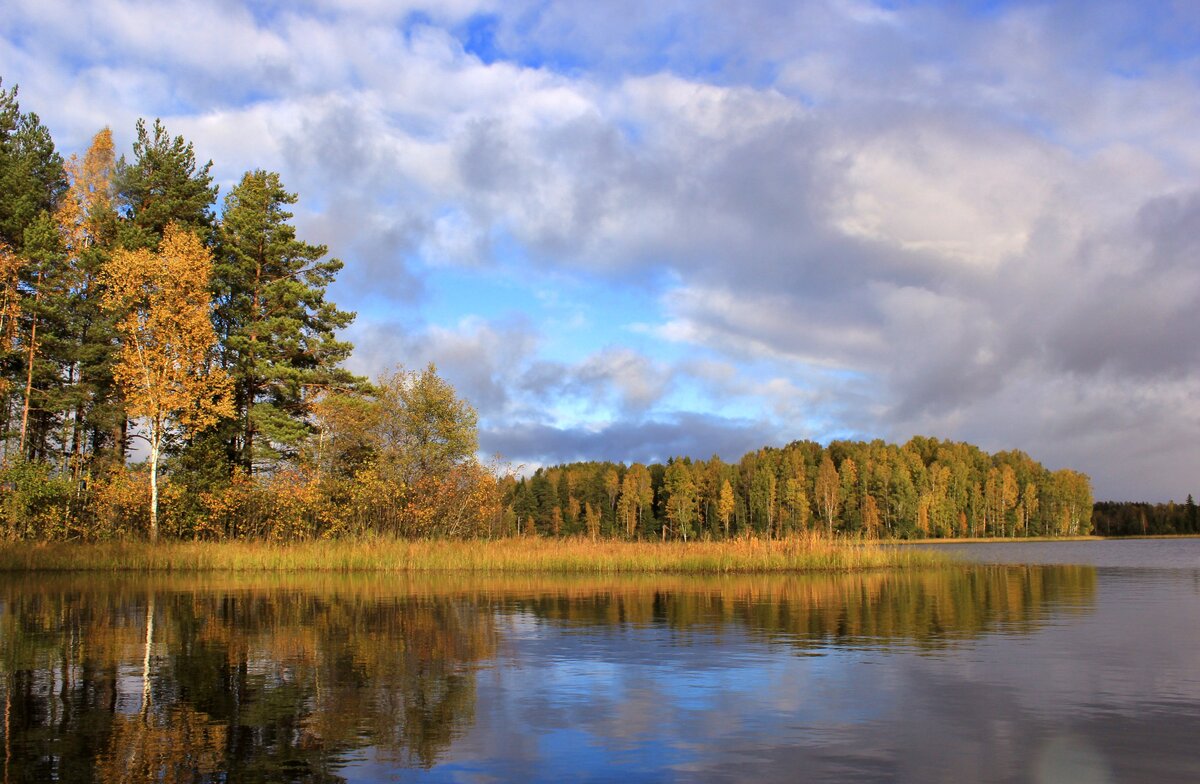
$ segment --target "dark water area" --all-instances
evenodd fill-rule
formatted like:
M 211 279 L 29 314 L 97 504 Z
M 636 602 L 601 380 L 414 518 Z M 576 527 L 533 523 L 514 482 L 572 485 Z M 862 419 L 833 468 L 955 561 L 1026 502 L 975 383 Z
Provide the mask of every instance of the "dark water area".
M 1140 550 L 1123 566 L 1095 564 L 972 565 L 914 573 L 732 578 L 402 578 L 377 576 L 105 578 L 43 575 L 0 578 L 0 659 L 3 663 L 3 781 L 839 781 L 1200 781 L 1200 570 L 1177 562 L 1200 553 L 1200 541 L 1177 542 L 1169 566 L 1155 567 Z

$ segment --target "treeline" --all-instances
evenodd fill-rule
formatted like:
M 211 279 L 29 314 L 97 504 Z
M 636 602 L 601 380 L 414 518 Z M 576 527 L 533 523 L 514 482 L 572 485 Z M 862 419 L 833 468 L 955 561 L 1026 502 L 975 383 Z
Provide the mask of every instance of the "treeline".
M 325 297 L 343 263 L 297 237 L 289 207 L 298 200 L 272 171 L 249 170 L 218 206 L 209 163 L 198 163 L 192 145 L 160 124 L 137 123 L 131 154 L 118 156 L 110 129 L 99 130 L 86 152 L 64 159 L 36 114 L 21 110 L 16 89 L 0 85 L 0 534 L 6 538 L 63 539 L 138 536 L 300 538 L 376 531 L 401 535 L 478 533 L 500 517 L 495 477 L 475 460 L 475 414 L 434 371 L 396 372 L 371 384 L 341 367 L 353 347 L 336 335 L 355 318 Z
M 656 539 L 725 539 L 749 535 L 774 539 L 809 530 L 873 537 L 914 538 L 1083 535 L 1090 533 L 1093 501 L 1088 477 L 1072 470 L 1050 471 L 1018 450 L 989 455 L 972 445 L 917 437 L 902 446 L 873 442 L 834 441 L 827 447 L 808 441 L 748 453 L 738 461 L 674 459 L 663 465 L 580 463 L 539 469 L 530 478 L 505 482 L 504 528 L 529 534 Z
M 1200 514 L 1191 494 L 1182 505 L 1172 501 L 1154 504 L 1142 502 L 1097 502 L 1094 507 L 1093 518 L 1096 533 L 1107 536 L 1132 536 L 1200 534 Z

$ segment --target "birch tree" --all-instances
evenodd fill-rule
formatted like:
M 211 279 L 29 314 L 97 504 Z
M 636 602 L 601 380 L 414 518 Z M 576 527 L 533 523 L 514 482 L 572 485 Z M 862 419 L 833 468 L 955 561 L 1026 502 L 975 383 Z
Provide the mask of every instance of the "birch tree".
M 167 226 L 157 253 L 146 249 L 117 251 L 102 272 L 105 308 L 119 315 L 117 327 L 121 342 L 114 378 L 123 392 L 129 416 L 141 421 L 149 450 L 151 498 L 149 535 L 152 542 L 158 537 L 158 472 L 164 449 L 177 436 L 200 432 L 233 413 L 228 375 L 210 361 L 217 339 L 211 324 L 209 286 L 212 269 L 211 256 L 197 236 L 172 224 Z

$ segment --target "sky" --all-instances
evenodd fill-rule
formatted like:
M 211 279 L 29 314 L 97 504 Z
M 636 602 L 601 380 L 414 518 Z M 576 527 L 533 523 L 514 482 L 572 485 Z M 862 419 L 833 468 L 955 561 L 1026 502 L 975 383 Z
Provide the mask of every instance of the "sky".
M 830 0 L 554 2 L 550 0 L 281 0 L 277 2 L 0 0 L 0 77 L 50 129 L 62 153 L 82 152 L 104 125 L 128 154 L 137 118 L 160 118 L 208 160 L 223 197 L 249 168 L 274 170 L 299 198 L 294 217 L 301 239 L 324 244 L 347 265 L 329 297 L 358 316 L 345 336 L 356 345 L 349 367 L 365 375 L 433 362 L 479 412 L 481 451 L 525 468 L 573 460 L 652 461 L 676 455 L 733 460 L 760 446 L 844 438 L 903 442 L 915 434 L 972 442 L 988 450 L 1021 449 L 1053 469 L 1069 467 L 1091 474 L 1097 499 L 1177 501 L 1200 490 L 1200 8 L 1193 2 L 953 2 Z

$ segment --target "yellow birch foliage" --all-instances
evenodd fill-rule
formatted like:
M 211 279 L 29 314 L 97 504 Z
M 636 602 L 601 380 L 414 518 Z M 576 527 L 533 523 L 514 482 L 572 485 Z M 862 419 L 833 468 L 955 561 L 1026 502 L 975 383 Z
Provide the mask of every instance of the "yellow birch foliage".
M 123 340 L 114 376 L 123 391 L 128 412 L 134 418 L 145 418 L 151 428 L 165 428 L 171 420 L 194 433 L 234 414 L 228 374 L 208 361 L 216 340 L 209 314 L 210 298 L 208 287 L 212 271 L 211 255 L 195 235 L 172 225 L 167 227 L 158 254 L 145 249 L 117 251 L 104 270 L 106 308 L 124 314 L 117 325 Z
M 263 484 L 263 492 L 269 503 L 268 536 L 272 540 L 287 541 L 313 538 L 318 534 L 323 522 L 320 487 L 313 474 L 305 470 L 296 468 L 282 468 L 269 476 Z
M 872 538 L 876 538 L 880 535 L 881 527 L 881 520 L 877 502 L 874 497 L 868 494 L 865 498 L 863 506 L 863 523 L 867 536 Z
M 234 414 L 229 375 L 211 364 L 210 357 L 217 340 L 210 319 L 209 287 L 213 260 L 197 236 L 174 225 L 167 225 L 158 253 L 146 249 L 117 251 L 101 271 L 105 289 L 102 305 L 117 315 L 121 346 L 112 376 L 124 395 L 129 416 L 143 421 L 149 449 L 150 506 L 149 539 L 157 540 L 159 529 L 159 499 L 158 466 L 166 444 L 177 429 L 196 433 Z

